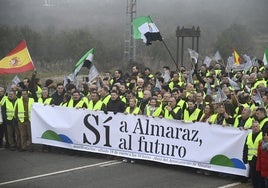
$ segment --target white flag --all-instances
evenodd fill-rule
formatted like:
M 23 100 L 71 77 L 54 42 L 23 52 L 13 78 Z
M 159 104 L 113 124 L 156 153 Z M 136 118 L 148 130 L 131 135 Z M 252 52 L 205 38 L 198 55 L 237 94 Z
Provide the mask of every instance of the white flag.
M 194 71 L 193 68 L 189 73 L 187 80 L 187 84 L 188 83 L 194 84 L 194 81 L 192 75 Z
M 255 103 L 257 103 L 261 106 L 263 106 L 263 101 L 261 96 L 259 90 L 256 90 L 256 94 L 254 95 L 253 93 L 252 99 L 253 99 Z
M 227 97 L 224 92 L 223 92 L 221 88 L 218 88 L 217 95 L 216 96 L 215 103 L 219 103 L 224 102 L 227 98 Z
M 90 69 L 89 68 L 88 79 L 89 77 L 88 83 L 89 83 L 93 80 L 99 75 L 99 71 L 96 69 L 95 65 L 92 65 Z
M 210 66 L 212 59 L 210 57 L 206 56 L 204 60 L 203 64 L 205 64 L 207 68 Z
M 244 70 L 246 73 L 253 65 L 252 61 L 248 55 L 244 54 L 243 57 L 246 63 L 243 64 Z
M 161 91 L 162 88 L 160 83 L 157 77 L 156 80 L 155 87 L 159 88 Z
M 231 72 L 231 71 L 233 67 L 234 62 L 233 64 L 234 61 L 234 57 L 233 56 L 229 56 L 227 60 L 226 71 L 227 72 Z
M 12 84 L 17 85 L 20 81 L 21 83 L 21 81 L 17 75 L 12 79 Z
M 263 60 L 264 66 L 267 66 L 268 64 L 268 48 L 266 48 L 264 53 Z
M 211 95 L 212 93 L 211 86 L 209 82 L 206 83 L 207 88 L 206 95 Z
M 215 54 L 212 59 L 218 62 L 218 61 L 222 59 L 222 58 L 218 50 L 217 51 Z
M 230 78 L 228 77 L 229 84 L 235 89 L 233 90 L 240 90 L 240 88 L 239 84 L 234 81 Z
M 197 63 L 199 55 L 196 51 L 189 48 L 188 47 L 188 51 L 191 59 L 194 60 L 195 63 Z

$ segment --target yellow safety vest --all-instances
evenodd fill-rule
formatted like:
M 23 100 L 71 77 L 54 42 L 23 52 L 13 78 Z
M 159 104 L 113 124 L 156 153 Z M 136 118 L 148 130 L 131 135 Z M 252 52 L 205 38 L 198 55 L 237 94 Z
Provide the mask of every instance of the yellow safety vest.
M 210 118 L 210 119 L 209 123 L 216 124 L 216 121 L 218 114 L 213 114 Z M 226 121 L 224 118 L 222 126 L 223 125 L 227 125 Z
M 83 100 L 86 105 L 88 106 L 89 102 L 89 98 L 87 96 L 83 96 L 81 100 Z
M 183 119 L 186 121 L 196 121 L 199 115 L 200 112 L 201 114 L 201 110 L 198 108 L 197 107 L 191 115 L 189 115 L 189 111 L 186 109 L 184 110 L 184 114 Z
M 143 91 L 138 91 L 137 93 L 137 97 L 140 99 L 144 98 L 143 97 Z
M 5 103 L 6 107 L 6 112 L 7 120 L 12 120 L 14 118 L 15 108 L 15 103 L 13 104 L 8 98 Z
M 107 107 L 107 104 L 109 101 L 111 97 L 110 93 L 109 95 L 107 95 L 102 99 L 103 105 L 104 103 Z
M 185 100 L 181 99 L 177 103 L 178 106 L 180 106 L 182 109 L 184 106 L 185 105 L 186 108 L 189 105 L 185 102 Z M 185 104 L 186 104 L 186 105 Z
M 95 105 L 94 105 L 92 100 L 90 100 L 88 104 L 88 109 L 91 110 L 101 110 L 103 104 L 104 103 L 100 100 L 95 103 Z
M 73 107 L 74 102 L 73 99 L 70 99 L 69 103 L 68 103 L 67 107 L 69 107 L 80 108 L 78 107 L 82 108 L 84 104 L 85 103 L 83 99 L 82 99 L 74 106 Z
M 253 121 L 253 120 L 250 116 L 245 123 L 244 126 L 244 128 L 251 128 Z M 233 127 L 237 128 L 239 124 L 239 119 L 241 116 L 242 115 L 238 115 L 235 119 Z
M 45 99 L 45 101 L 42 97 L 38 99 L 38 103 L 43 104 L 45 104 L 50 105 L 50 104 L 52 100 L 52 98 L 50 97 Z
M 42 97 L 42 88 L 39 86 L 37 86 L 37 89 L 36 94 L 38 99 Z
M 131 112 L 133 113 L 130 113 L 130 107 L 127 107 L 125 111 L 127 111 L 125 112 L 129 114 L 135 114 L 135 115 L 139 114 L 140 110 L 140 108 L 139 107 L 135 107 L 135 109 Z
M 67 107 L 68 103 L 69 102 L 61 102 L 59 106 L 66 107 Z
M 152 114 L 151 113 L 151 112 L 148 107 L 148 105 L 145 110 L 146 110 L 145 113 L 147 116 L 159 117 L 161 115 L 162 111 L 162 107 L 156 107 L 156 108 Z
M 120 100 L 126 104 L 127 101 L 125 96 L 120 95 L 119 98 L 120 96 Z
M 245 103 L 240 105 L 244 106 L 242 107 L 245 108 L 250 108 L 249 104 L 247 103 Z M 235 112 L 236 115 L 240 114 L 239 113 L 239 107 L 236 107 Z
M 264 125 L 268 120 L 268 117 L 264 118 L 260 123 L 259 121 L 260 129 L 262 129 Z
M 267 88 L 267 82 L 263 79 L 261 80 L 259 80 L 255 82 L 253 88 L 252 86 L 252 90 L 257 88 L 259 86 L 257 85 L 263 84 L 265 88 L 266 86 Z
M 0 106 L 3 106 L 5 102 L 8 98 L 7 96 L 3 96 L 0 102 Z
M 246 143 L 248 147 L 248 161 L 251 161 L 254 155 L 257 156 L 257 152 L 259 141 L 262 140 L 262 133 L 260 132 L 256 138 L 254 142 L 253 143 L 252 137 L 252 133 L 253 132 L 249 133 L 247 137 L 247 141 Z
M 169 111 L 165 108 L 164 114 L 164 118 L 169 119 L 174 119 Z M 180 107 L 176 106 L 178 107 L 175 107 L 172 111 L 176 114 L 180 109 Z
M 19 121 L 23 123 L 24 121 L 25 116 L 24 114 L 25 112 L 23 103 L 23 99 L 21 98 L 20 98 L 16 101 L 16 105 L 18 106 L 18 117 Z M 29 98 L 28 103 L 28 115 L 30 121 L 30 119 L 31 109 L 34 102 L 34 99 L 33 98 Z
M 175 86 L 183 87 L 182 86 L 183 84 L 184 83 L 179 81 L 176 86 L 172 80 L 168 85 L 171 91 L 173 90 Z

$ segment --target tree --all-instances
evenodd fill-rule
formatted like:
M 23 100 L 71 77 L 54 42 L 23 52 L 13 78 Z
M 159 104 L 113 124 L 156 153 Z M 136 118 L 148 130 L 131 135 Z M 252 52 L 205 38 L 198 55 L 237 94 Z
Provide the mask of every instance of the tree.
M 234 24 L 225 30 L 218 36 L 214 45 L 215 51 L 219 50 L 223 58 L 223 59 L 227 59 L 232 53 L 234 49 L 239 52 L 238 53 L 242 54 L 246 54 L 250 55 L 255 53 L 254 48 L 255 50 L 255 44 L 253 40 L 252 35 L 250 31 L 246 26 L 237 24 Z

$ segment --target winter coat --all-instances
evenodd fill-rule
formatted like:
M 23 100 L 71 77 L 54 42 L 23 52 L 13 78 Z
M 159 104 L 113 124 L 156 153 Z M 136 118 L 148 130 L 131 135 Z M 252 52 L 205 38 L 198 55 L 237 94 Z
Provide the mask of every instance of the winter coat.
M 261 140 L 259 143 L 258 149 L 258 153 L 257 162 L 256 170 L 259 171 L 262 177 L 268 177 L 268 151 L 265 150 L 261 148 L 262 142 Z

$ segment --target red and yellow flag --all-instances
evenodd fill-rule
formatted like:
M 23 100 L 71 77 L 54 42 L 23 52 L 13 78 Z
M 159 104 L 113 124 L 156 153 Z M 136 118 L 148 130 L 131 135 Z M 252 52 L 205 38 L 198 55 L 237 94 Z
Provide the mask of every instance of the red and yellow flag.
M 28 50 L 26 44 L 25 40 L 24 40 L 19 44 L 2 59 L 0 61 L 0 74 L 14 74 L 28 71 L 34 69 L 34 66 Z
M 240 65 L 241 61 L 241 59 L 238 53 L 234 50 L 233 52 L 234 56 L 234 64 Z

